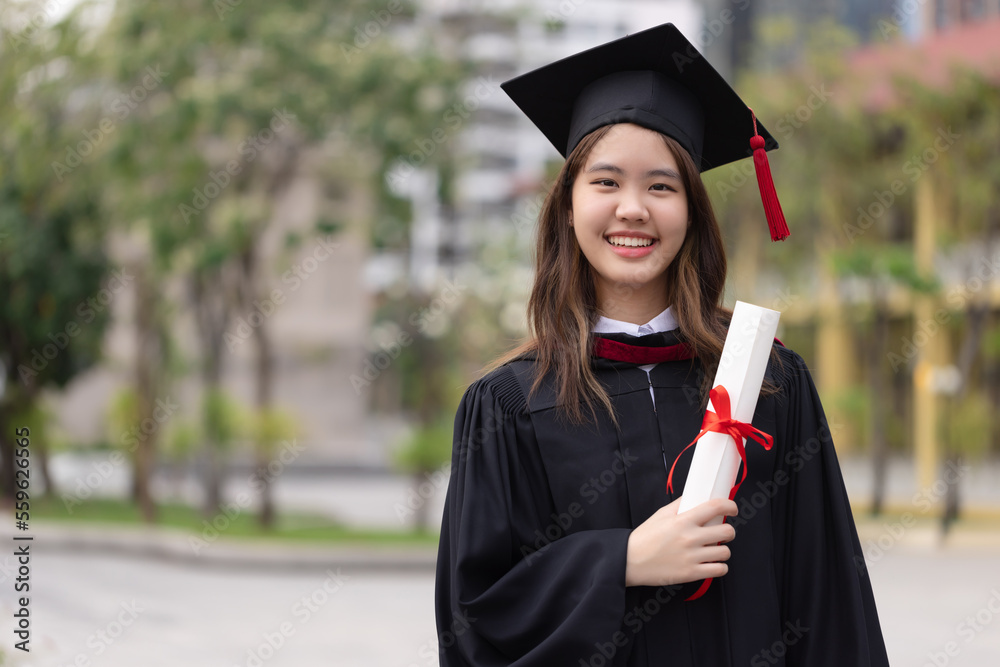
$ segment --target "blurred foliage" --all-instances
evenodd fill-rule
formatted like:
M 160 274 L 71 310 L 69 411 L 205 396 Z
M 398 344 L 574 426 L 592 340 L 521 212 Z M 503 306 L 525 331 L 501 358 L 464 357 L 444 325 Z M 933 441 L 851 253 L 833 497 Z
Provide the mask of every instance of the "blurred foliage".
M 51 427 L 55 419 L 55 414 L 42 400 L 34 402 L 24 410 L 13 415 L 11 422 L 17 424 L 19 428 L 24 427 L 29 429 L 32 446 L 40 442 L 45 442 L 52 448 L 53 429 Z
M 20 389 L 32 396 L 45 386 L 61 387 L 98 361 L 103 334 L 109 319 L 108 305 L 116 293 L 106 287 L 109 264 L 99 238 L 93 238 L 99 227 L 99 214 L 92 194 L 80 193 L 79 197 L 60 206 L 48 200 L 46 189 L 27 190 L 7 179 L 11 175 L 0 166 L 0 246 L 0 292 L 6 296 L 0 303 L 0 350 L 11 381 L 11 399 Z
M 856 434 L 860 445 L 864 446 L 868 445 L 872 403 L 870 387 L 863 385 L 854 385 L 834 394 L 830 400 L 831 406 L 844 416 L 852 427 L 852 433 Z M 856 450 L 859 448 L 849 447 Z
M 0 466 L 3 470 L 0 490 L 5 500 L 13 498 L 13 418 L 32 414 L 42 389 L 61 388 L 99 361 L 103 337 L 109 318 L 108 306 L 117 292 L 108 279 L 111 268 L 103 242 L 108 217 L 101 207 L 98 182 L 91 173 L 71 182 L 54 176 L 49 163 L 76 137 L 67 124 L 64 109 L 69 81 L 77 81 L 70 54 L 75 52 L 84 34 L 70 26 L 41 32 L 30 23 L 42 4 L 1 2 L 0 14 L 5 20 L 0 29 L 0 93 L 5 101 L 0 107 L 0 278 L 0 364 L 4 379 L 0 393 Z M 47 480 L 46 457 L 39 456 L 40 475 Z
M 183 462 L 193 455 L 202 441 L 201 431 L 196 422 L 189 420 L 174 420 L 166 431 L 163 440 L 164 446 L 163 450 L 166 457 L 176 463 Z
M 107 438 L 114 448 L 128 446 L 127 435 L 140 424 L 141 420 L 137 397 L 131 390 L 123 389 L 114 393 L 109 402 L 107 410 Z
M 201 435 L 217 449 L 237 434 L 224 398 L 216 392 L 223 370 L 223 337 L 234 309 L 253 302 L 275 276 L 263 242 L 291 185 L 304 177 L 319 180 L 323 196 L 314 219 L 284 232 L 288 254 L 314 234 L 329 234 L 361 222 L 376 246 L 385 238 L 408 240 L 409 210 L 406 200 L 386 185 L 389 168 L 418 162 L 424 168 L 441 169 L 443 194 L 450 190 L 449 142 L 439 142 L 438 133 L 455 134 L 448 115 L 458 102 L 458 83 L 467 70 L 441 51 L 433 33 L 415 19 L 415 5 L 364 0 L 315 0 L 161 3 L 148 0 L 114 3 L 83 1 L 65 9 L 46 2 L 0 1 L 2 25 L 0 90 L 11 103 L 0 110 L 0 146 L 6 158 L 0 169 L 0 289 L 10 296 L 0 308 L 0 351 L 8 370 L 23 366 L 73 319 L 88 318 L 68 350 L 32 368 L 34 386 L 61 385 L 96 361 L 110 308 L 83 316 L 77 307 L 99 292 L 110 266 L 110 248 L 126 273 L 134 272 L 138 309 L 131 321 L 139 348 L 132 371 L 135 399 L 115 436 L 125 433 L 127 423 L 142 423 L 177 374 L 187 370 L 176 351 L 172 323 L 179 297 L 195 314 L 204 392 Z M 136 498 L 154 515 L 144 479 L 153 468 L 157 436 L 155 432 L 138 443 Z M 277 418 L 260 433 L 262 447 L 289 426 Z M 183 293 L 159 288 L 179 284 L 188 288 Z M 186 444 L 192 435 L 172 433 Z M 7 398 L 19 395 L 13 382 Z M 270 386 L 255 392 L 269 397 Z
M 973 460 L 982 459 L 989 450 L 991 432 L 990 427 L 994 419 L 993 408 L 989 399 L 986 395 L 976 392 L 969 392 L 956 399 L 950 401 L 945 427 L 949 445 L 956 451 L 960 452 L 964 458 Z
M 224 451 L 228 449 L 236 441 L 247 436 L 247 426 L 248 418 L 246 409 L 237 401 L 225 391 L 218 389 L 206 391 L 202 399 L 202 418 L 201 422 L 206 444 Z
M 394 453 L 394 460 L 398 467 L 407 472 L 419 474 L 434 470 L 450 460 L 452 449 L 452 437 L 453 421 L 445 416 L 429 426 L 419 426 L 405 439 Z
M 460 305 L 465 300 L 464 289 L 459 283 L 448 282 L 432 296 L 410 291 L 397 295 L 386 294 L 375 315 L 370 344 L 369 365 L 394 378 L 400 394 L 383 407 L 406 412 L 422 424 L 430 424 L 437 419 L 442 411 L 453 411 L 457 404 L 461 382 L 457 375 L 460 360 L 455 353 L 460 348 L 461 320 L 457 315 Z
M 271 457 L 282 442 L 293 440 L 301 435 L 301 428 L 298 420 L 295 415 L 286 410 L 278 408 L 271 408 L 261 411 L 255 411 L 252 420 L 250 430 L 250 436 L 259 454 L 266 458 Z
M 835 274 L 841 277 L 852 277 L 881 282 L 895 282 L 917 293 L 932 293 L 941 287 L 937 278 L 930 278 L 920 275 L 916 267 L 912 249 L 898 244 L 885 244 L 880 246 L 860 245 L 845 249 L 835 249 L 830 254 L 832 267 Z
M 252 410 L 224 392 L 216 391 L 206 397 L 203 404 L 202 421 L 174 419 L 164 433 L 164 454 L 176 462 L 184 461 L 196 453 L 199 445 L 207 440 L 224 443 L 222 448 L 228 448 L 232 443 L 245 439 L 250 442 L 258 453 L 266 459 L 274 454 L 278 444 L 297 438 L 302 431 L 298 420 L 291 412 L 278 408 L 262 410 Z
M 983 355 L 989 360 L 994 363 L 1000 360 L 1000 328 L 994 328 L 984 336 L 983 345 Z
M 487 360 L 505 350 L 512 338 L 503 338 L 505 304 L 513 304 L 523 314 L 524 302 L 511 301 L 501 277 L 484 272 L 482 262 L 476 271 L 442 282 L 438 289 L 429 294 L 413 291 L 386 295 L 375 316 L 366 368 L 379 373 L 370 384 L 373 390 L 373 406 L 376 410 L 404 414 L 412 424 L 413 431 L 394 457 L 397 467 L 418 474 L 443 466 L 450 459 L 453 418 L 469 378 L 475 376 Z M 503 263 L 504 270 L 516 270 L 517 264 Z
M 857 439 L 856 443 L 837 442 L 838 448 L 855 453 L 868 449 L 871 445 L 871 428 L 872 412 L 875 402 L 872 397 L 872 387 L 864 384 L 856 384 L 832 394 L 823 402 L 829 405 L 829 409 L 836 410 L 851 426 L 850 433 Z M 901 453 L 907 452 L 910 444 L 906 439 L 906 426 L 900 415 L 891 410 L 891 406 L 886 406 L 884 415 L 887 443 L 892 446 L 892 450 Z
M 380 187 L 384 164 L 412 149 L 409 143 L 428 134 L 440 121 L 458 74 L 435 51 L 428 35 L 403 56 L 397 42 L 382 32 L 356 46 L 372 18 L 369 12 L 386 10 L 370 0 L 297 0 L 280 3 L 250 0 L 222 8 L 190 0 L 165 4 L 148 1 L 119 3 L 92 49 L 78 55 L 99 94 L 89 96 L 91 122 L 110 117 L 116 126 L 100 147 L 101 165 L 112 171 L 122 187 L 108 193 L 118 220 L 142 222 L 148 228 L 156 259 L 166 267 L 180 260 L 181 266 L 209 268 L 217 265 L 266 225 L 276 188 L 293 175 L 305 150 L 328 151 L 343 178 Z M 387 24 L 404 22 L 412 12 L 406 7 Z M 429 82 L 438 92 L 429 94 Z

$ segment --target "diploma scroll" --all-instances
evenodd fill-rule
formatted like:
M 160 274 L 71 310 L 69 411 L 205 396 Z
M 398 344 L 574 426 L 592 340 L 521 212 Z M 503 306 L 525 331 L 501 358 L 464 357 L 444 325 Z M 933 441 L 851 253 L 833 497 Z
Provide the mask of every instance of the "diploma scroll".
M 730 397 L 732 419 L 749 424 L 753 417 L 780 315 L 777 311 L 737 301 L 735 307 L 713 387 L 723 386 Z M 731 435 L 719 432 L 707 432 L 697 441 L 678 511 L 683 512 L 713 498 L 729 498 L 735 484 L 741 461 L 741 456 Z M 717 412 L 711 400 L 708 404 L 708 411 Z M 718 517 L 713 523 L 721 523 L 722 518 Z

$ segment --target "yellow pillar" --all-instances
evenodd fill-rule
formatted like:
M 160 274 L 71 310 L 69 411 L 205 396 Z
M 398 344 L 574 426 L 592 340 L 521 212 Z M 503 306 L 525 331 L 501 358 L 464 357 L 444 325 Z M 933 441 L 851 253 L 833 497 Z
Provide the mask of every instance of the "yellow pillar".
M 833 399 L 842 397 L 852 384 L 853 370 L 857 355 L 852 351 L 852 336 L 836 288 L 835 281 L 826 269 L 821 275 L 820 300 L 817 311 L 817 342 L 816 346 L 817 380 L 818 389 L 824 398 L 824 408 L 829 415 L 835 443 L 841 452 L 855 449 L 857 434 L 856 427 Z
M 916 480 L 919 488 L 926 488 L 934 484 L 939 466 L 938 435 L 938 399 L 933 389 L 934 368 L 942 365 L 947 357 L 947 333 L 939 323 L 935 322 L 936 302 L 934 296 L 917 296 L 913 312 L 913 343 L 917 349 L 916 362 L 913 375 L 913 427 L 915 450 Z M 918 180 L 915 194 L 914 247 L 916 269 L 924 276 L 933 275 L 933 262 L 936 245 L 936 219 L 939 210 L 933 177 Z
M 842 303 L 836 278 L 827 262 L 821 260 L 828 257 L 829 249 L 836 246 L 836 242 L 829 238 L 832 223 L 824 226 L 823 231 L 817 235 L 816 257 L 820 259 L 818 269 L 819 273 L 818 298 L 814 313 L 817 323 L 816 338 L 816 371 L 817 388 L 824 400 L 824 408 L 828 415 L 836 445 L 841 452 L 856 449 L 858 433 L 856 426 L 833 399 L 842 397 L 854 381 L 854 372 L 858 356 L 853 347 L 852 331 Z M 825 196 L 823 205 L 833 221 L 844 219 L 839 214 L 839 203 L 831 196 Z

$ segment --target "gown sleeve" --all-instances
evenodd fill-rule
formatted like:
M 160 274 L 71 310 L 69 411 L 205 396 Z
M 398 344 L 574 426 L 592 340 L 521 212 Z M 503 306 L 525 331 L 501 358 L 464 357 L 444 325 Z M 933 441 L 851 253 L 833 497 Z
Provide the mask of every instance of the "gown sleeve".
M 436 575 L 436 609 L 441 666 L 539 666 L 578 665 L 580 659 L 589 660 L 595 651 L 594 638 L 613 636 L 621 628 L 625 609 L 625 570 L 627 543 L 631 528 L 573 531 L 566 508 L 554 508 L 523 392 L 506 366 L 470 386 L 462 399 L 456 415 L 450 479 L 444 510 Z
M 888 666 L 888 662 L 871 585 L 833 443 L 833 435 L 805 362 L 797 354 L 783 349 L 782 391 L 786 413 L 777 419 L 777 442 L 783 442 L 773 481 L 788 484 L 788 492 L 779 496 L 774 518 L 776 579 L 778 583 L 787 666 L 850 665 L 857 667 Z

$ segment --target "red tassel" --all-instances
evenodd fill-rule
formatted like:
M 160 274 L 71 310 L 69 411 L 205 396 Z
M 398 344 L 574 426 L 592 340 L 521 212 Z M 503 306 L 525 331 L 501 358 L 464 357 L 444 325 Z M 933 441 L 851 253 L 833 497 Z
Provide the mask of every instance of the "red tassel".
M 765 139 L 758 134 L 755 116 L 751 110 L 754 123 L 754 135 L 750 140 L 760 193 L 771 235 L 772 241 L 785 240 L 790 234 L 774 186 L 765 149 Z

